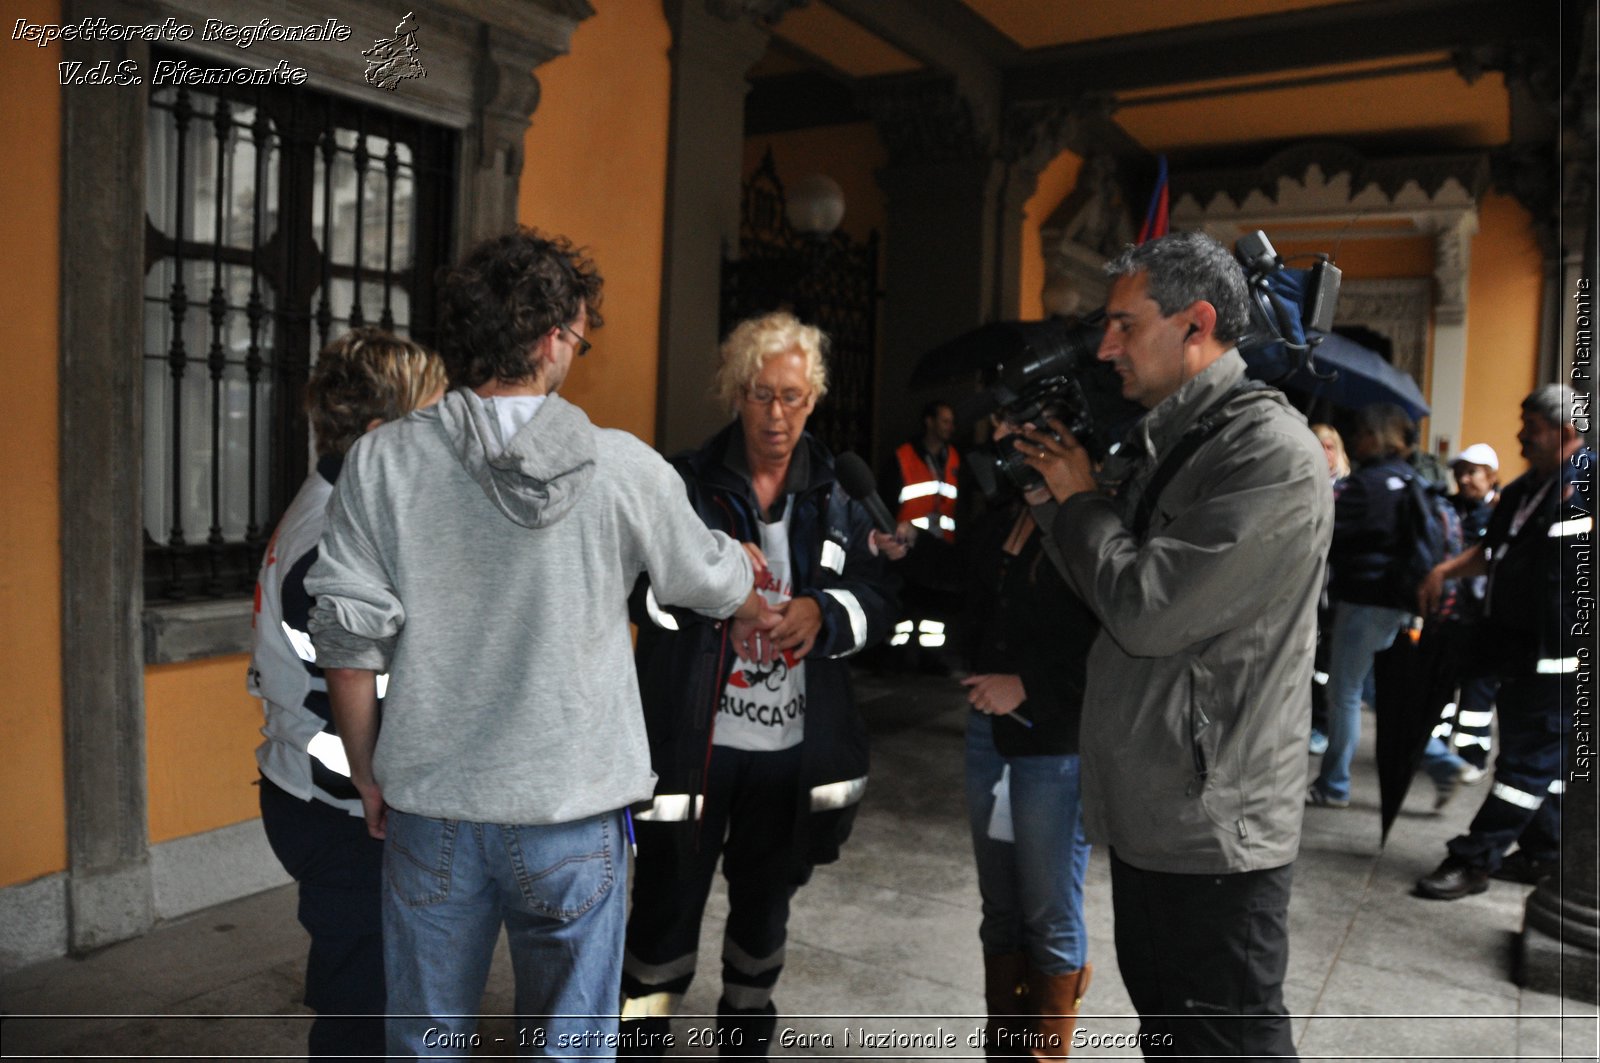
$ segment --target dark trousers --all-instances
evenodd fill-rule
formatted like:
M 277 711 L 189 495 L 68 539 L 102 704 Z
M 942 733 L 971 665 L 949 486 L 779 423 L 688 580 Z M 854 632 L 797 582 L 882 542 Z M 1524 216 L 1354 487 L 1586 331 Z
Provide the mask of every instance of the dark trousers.
M 1122 978 L 1140 1018 L 1141 1048 L 1147 1058 L 1161 1056 L 1297 1059 L 1281 991 L 1288 957 L 1287 917 L 1293 864 L 1267 870 L 1218 875 L 1175 874 L 1137 869 L 1111 854 L 1116 950 Z
M 309 1032 L 308 1053 L 315 1057 L 382 1057 L 386 1049 L 384 1024 L 385 988 L 381 925 L 381 878 L 383 842 L 368 836 L 364 819 L 318 801 L 301 801 L 263 777 L 260 781 L 260 802 L 264 829 L 275 855 L 299 885 L 298 920 L 312 937 L 305 978 L 305 1004 L 318 1013 Z
M 1498 711 L 1501 742 L 1490 791 L 1467 832 L 1447 843 L 1451 854 L 1478 868 L 1494 871 L 1514 842 L 1532 858 L 1540 861 L 1558 859 L 1560 852 L 1560 792 L 1550 790 L 1563 771 L 1563 730 L 1566 724 L 1562 710 L 1564 685 L 1568 686 L 1569 699 L 1577 692 L 1558 675 L 1537 675 L 1505 679 L 1498 692 Z
M 638 999 L 662 992 L 681 998 L 694 978 L 701 920 L 719 857 L 728 886 L 729 906 L 722 955 L 723 994 L 718 1006 L 720 1027 L 739 1030 L 738 1045 L 727 1044 L 722 1055 L 766 1056 L 776 1011 L 770 996 L 782 970 L 791 897 L 808 871 L 797 863 L 795 825 L 799 799 L 800 746 L 785 751 L 756 753 L 714 746 L 697 844 L 684 844 L 683 832 L 696 830 L 693 824 L 636 822 L 638 849 L 624 963 L 623 995 Z

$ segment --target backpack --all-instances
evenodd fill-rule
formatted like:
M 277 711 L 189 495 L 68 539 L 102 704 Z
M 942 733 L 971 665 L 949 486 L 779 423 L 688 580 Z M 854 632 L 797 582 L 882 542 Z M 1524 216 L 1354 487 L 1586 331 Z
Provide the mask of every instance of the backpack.
M 1386 580 L 1395 605 L 1409 611 L 1416 611 L 1418 588 L 1431 570 L 1440 563 L 1464 550 L 1463 533 L 1459 515 L 1442 492 L 1428 483 L 1419 475 L 1404 475 L 1405 490 L 1398 506 L 1396 531 L 1398 550 L 1386 574 Z

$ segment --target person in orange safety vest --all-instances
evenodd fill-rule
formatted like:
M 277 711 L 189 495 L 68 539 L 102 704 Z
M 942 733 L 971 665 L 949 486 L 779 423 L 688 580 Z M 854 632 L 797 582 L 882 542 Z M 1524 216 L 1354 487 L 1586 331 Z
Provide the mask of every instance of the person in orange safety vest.
M 915 658 L 924 670 L 942 672 L 947 618 L 952 615 L 959 588 L 953 576 L 960 455 L 951 443 L 955 428 L 955 414 L 951 404 L 937 399 L 922 409 L 922 432 L 899 447 L 881 475 L 884 497 L 896 506 L 897 536 L 912 546 L 911 554 L 900 568 L 905 579 L 904 612 L 888 642 L 891 648 L 903 647 L 906 658 Z

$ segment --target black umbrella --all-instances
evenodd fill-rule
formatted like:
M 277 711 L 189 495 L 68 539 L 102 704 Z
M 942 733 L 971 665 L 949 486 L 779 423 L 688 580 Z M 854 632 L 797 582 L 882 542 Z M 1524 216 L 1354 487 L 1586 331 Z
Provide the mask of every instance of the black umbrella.
M 1394 403 L 1402 407 L 1415 421 L 1428 415 L 1430 409 L 1418 386 L 1409 374 L 1393 365 L 1376 352 L 1336 333 L 1326 333 L 1312 350 L 1311 367 L 1316 373 L 1298 370 L 1276 384 L 1287 390 L 1295 390 L 1315 398 L 1324 398 L 1339 406 L 1356 409 L 1380 402 Z
M 1409 631 L 1402 631 L 1391 648 L 1375 657 L 1376 706 L 1376 758 L 1379 782 L 1382 837 L 1385 841 L 1420 764 L 1426 746 L 1453 691 L 1460 664 L 1459 641 L 1446 637 L 1437 621 L 1423 628 L 1419 639 L 1413 640 Z

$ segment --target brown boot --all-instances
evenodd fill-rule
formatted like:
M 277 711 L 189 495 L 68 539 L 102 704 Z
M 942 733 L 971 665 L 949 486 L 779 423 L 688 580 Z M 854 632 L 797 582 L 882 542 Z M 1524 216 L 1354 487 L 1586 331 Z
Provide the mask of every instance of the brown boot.
M 1062 974 L 1048 975 L 1029 969 L 1027 975 L 1032 991 L 1032 1002 L 1037 1011 L 1031 1044 L 1033 1057 L 1037 1059 L 1060 1059 L 1068 1056 L 1076 1024 L 1076 1017 L 1091 980 L 1093 965 L 1085 964 L 1083 968 Z
M 1027 1058 L 1027 1036 L 1031 1029 L 1032 1000 L 1027 979 L 1027 967 L 1023 955 L 1013 954 L 985 954 L 985 994 L 988 1018 L 984 1033 L 985 1059 Z

